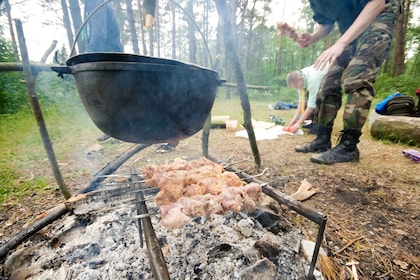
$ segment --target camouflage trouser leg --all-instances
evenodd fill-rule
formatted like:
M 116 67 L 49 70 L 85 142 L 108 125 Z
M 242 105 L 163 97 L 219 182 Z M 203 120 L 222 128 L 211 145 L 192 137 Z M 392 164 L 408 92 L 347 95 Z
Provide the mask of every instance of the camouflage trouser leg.
M 332 127 L 334 123 L 337 113 L 341 106 L 342 95 L 341 84 L 341 79 L 343 71 L 348 62 L 344 61 L 343 57 L 346 57 L 350 54 L 349 49 L 345 50 L 334 65 L 330 66 L 329 70 L 321 86 L 319 93 L 317 97 L 317 109 L 319 105 L 318 118 L 318 122 L 320 125 Z
M 312 122 L 315 123 L 319 124 L 319 113 L 322 102 L 322 96 L 319 92 L 316 97 L 316 106 L 313 112 L 313 115 Z
M 319 115 L 320 123 L 328 126 L 333 124 L 335 116 L 341 105 L 341 90 L 348 94 L 343 117 L 344 125 L 344 129 L 350 129 L 361 130 L 366 121 L 374 94 L 373 84 L 378 74 L 381 64 L 385 59 L 391 46 L 392 36 L 394 24 L 398 7 L 395 0 L 391 0 L 386 5 L 384 10 L 375 20 L 368 29 L 363 32 L 360 37 L 345 49 L 342 54 L 337 60 L 336 64 L 331 67 L 322 86 L 321 91 L 323 99 Z

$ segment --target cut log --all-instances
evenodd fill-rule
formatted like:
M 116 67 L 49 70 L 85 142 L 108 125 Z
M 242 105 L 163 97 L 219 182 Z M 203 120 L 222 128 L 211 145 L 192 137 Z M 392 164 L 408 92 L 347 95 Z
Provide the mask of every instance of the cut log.
M 372 137 L 379 139 L 384 139 L 389 140 L 393 142 L 406 143 L 412 145 L 420 146 L 420 117 L 397 116 L 391 115 L 379 115 L 373 122 L 370 130 Z

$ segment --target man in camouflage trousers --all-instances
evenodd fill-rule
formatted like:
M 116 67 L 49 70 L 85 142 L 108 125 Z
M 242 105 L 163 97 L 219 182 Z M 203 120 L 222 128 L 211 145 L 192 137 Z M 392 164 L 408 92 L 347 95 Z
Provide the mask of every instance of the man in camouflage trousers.
M 380 69 L 381 64 L 385 59 L 391 46 L 394 24 L 399 8 L 398 0 L 333 0 L 329 1 L 317 0 L 309 0 L 313 14 L 314 20 L 320 25 L 313 34 L 303 33 L 296 36 L 295 40 L 301 47 L 307 47 L 328 35 L 337 23 L 341 35 L 337 42 L 319 56 L 314 65 L 319 69 L 324 68 L 326 64 L 330 63 L 329 70 L 320 89 L 321 103 L 318 116 L 319 126 L 316 139 L 312 142 L 296 146 L 296 152 L 315 152 L 310 161 L 323 164 L 332 164 L 340 162 L 350 162 L 359 160 L 359 151 L 357 147 L 363 126 L 366 122 L 374 95 L 373 85 Z M 340 133 L 338 145 L 331 149 L 331 134 L 335 118 L 341 106 L 342 94 L 343 90 L 348 95 L 343 116 L 344 129 Z

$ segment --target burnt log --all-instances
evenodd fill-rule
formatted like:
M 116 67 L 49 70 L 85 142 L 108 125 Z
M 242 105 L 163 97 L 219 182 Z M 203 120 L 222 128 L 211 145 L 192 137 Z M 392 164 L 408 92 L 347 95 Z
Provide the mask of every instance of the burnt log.
M 371 126 L 370 130 L 372 137 L 378 139 L 389 140 L 393 142 L 401 143 L 405 143 L 411 145 L 420 146 L 420 117 L 399 116 L 391 115 L 379 115 L 374 121 Z

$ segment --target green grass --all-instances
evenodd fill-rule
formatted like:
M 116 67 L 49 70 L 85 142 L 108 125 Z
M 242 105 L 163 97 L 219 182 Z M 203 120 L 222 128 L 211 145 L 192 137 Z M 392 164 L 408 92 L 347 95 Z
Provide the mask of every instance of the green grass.
M 44 148 L 42 139 L 34 114 L 30 113 L 20 113 L 12 115 L 4 115 L 0 116 L 0 202 L 3 203 L 13 200 L 21 196 L 51 188 L 54 183 L 44 177 L 31 175 L 37 170 L 36 162 L 43 162 L 48 161 L 48 157 Z M 42 109 L 42 113 L 47 130 L 49 138 L 52 144 L 55 156 L 58 162 L 65 161 L 68 154 L 78 150 L 82 152 L 87 146 L 83 144 L 96 138 L 100 133 L 91 120 L 78 100 L 64 100 L 52 105 L 46 106 Z
M 2 166 L 0 170 L 0 204 L 8 203 L 12 202 L 22 196 L 31 194 L 35 192 L 41 192 L 52 188 L 41 178 L 36 178 L 24 177 L 25 175 L 10 168 Z M 27 173 L 26 176 L 30 176 Z
M 283 118 L 287 123 L 293 116 L 296 110 L 273 110 L 269 108 L 269 104 L 274 104 L 280 101 L 276 96 L 268 96 L 266 99 L 262 100 L 259 98 L 249 98 L 251 109 L 251 115 L 254 120 L 259 121 L 270 121 L 270 115 Z M 233 98 L 227 99 L 223 97 L 217 97 L 214 104 L 211 114 L 213 116 L 222 115 L 226 115 L 230 117 L 230 119 L 235 119 L 241 122 L 243 121 L 243 110 L 241 104 L 240 98 L 238 96 L 234 96 Z

